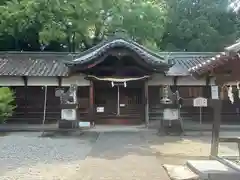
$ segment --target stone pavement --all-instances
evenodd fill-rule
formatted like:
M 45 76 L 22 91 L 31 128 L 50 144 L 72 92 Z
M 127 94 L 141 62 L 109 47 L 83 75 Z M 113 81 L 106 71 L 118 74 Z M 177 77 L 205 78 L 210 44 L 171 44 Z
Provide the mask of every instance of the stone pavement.
M 161 137 L 154 131 L 143 131 L 109 131 L 101 132 L 95 144 L 85 160 L 82 164 L 80 169 L 81 179 L 88 180 L 93 180 L 104 179 L 110 180 L 115 179 L 126 180 L 130 180 L 134 179 L 139 180 L 151 179 L 162 180 L 169 180 L 165 172 L 162 167 L 162 164 L 183 164 L 188 160 L 209 159 L 210 149 L 211 135 L 207 133 L 208 134 L 202 136 L 198 133 L 186 136 L 169 136 Z M 230 155 L 232 156 L 237 155 L 237 145 L 221 144 L 219 150 L 221 155 Z M 233 134 L 238 136 L 238 132 Z
M 169 180 L 166 174 L 161 165 L 161 160 L 156 158 L 156 153 L 152 151 L 143 132 L 101 132 L 99 137 L 88 156 L 82 164 L 80 170 L 81 178 L 79 179 L 86 180 L 97 180 L 101 179 L 108 180 L 145 180 L 149 179 L 160 180 Z

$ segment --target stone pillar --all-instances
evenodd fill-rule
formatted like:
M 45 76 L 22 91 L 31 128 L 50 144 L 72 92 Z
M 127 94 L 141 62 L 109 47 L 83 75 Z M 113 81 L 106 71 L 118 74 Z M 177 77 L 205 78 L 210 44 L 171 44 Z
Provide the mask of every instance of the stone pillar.
M 71 85 L 71 86 L 68 91 L 68 92 L 63 94 L 61 98 L 62 98 L 61 107 L 61 119 L 59 122 L 59 128 L 63 128 L 67 129 L 78 128 L 78 124 L 77 111 L 78 107 L 77 96 L 77 86 L 75 85 Z
M 214 157 L 218 155 L 219 140 L 219 136 L 221 120 L 221 114 L 222 104 L 222 100 L 214 99 L 215 100 L 211 100 L 211 102 L 210 102 L 214 112 L 213 113 L 213 118 L 212 133 L 211 150 L 211 157 Z

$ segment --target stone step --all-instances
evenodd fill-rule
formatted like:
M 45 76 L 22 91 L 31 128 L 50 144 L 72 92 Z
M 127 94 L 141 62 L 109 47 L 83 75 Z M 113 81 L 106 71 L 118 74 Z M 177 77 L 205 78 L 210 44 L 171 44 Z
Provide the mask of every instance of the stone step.
M 171 180 L 200 180 L 198 175 L 191 171 L 188 167 L 180 165 L 170 165 L 167 164 L 163 165 L 163 166 L 166 171 L 168 175 Z
M 193 172 L 196 174 L 198 174 L 201 180 L 239 180 L 240 178 L 240 171 L 238 171 L 216 160 L 189 160 L 191 161 L 187 161 L 186 166 L 188 168 Z

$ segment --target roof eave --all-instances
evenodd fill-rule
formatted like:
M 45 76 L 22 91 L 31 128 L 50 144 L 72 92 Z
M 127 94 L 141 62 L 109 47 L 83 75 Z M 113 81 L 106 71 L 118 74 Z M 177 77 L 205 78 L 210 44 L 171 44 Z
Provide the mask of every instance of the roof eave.
M 235 52 L 236 53 L 240 51 L 240 42 L 238 42 L 234 44 L 225 48 L 225 51 L 228 52 Z

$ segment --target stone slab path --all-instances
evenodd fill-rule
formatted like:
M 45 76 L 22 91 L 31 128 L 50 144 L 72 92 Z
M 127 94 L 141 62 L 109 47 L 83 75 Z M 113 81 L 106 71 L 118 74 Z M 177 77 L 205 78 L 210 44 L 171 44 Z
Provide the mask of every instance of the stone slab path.
M 144 180 L 148 179 L 161 180 L 167 180 L 169 179 L 161 165 L 160 160 L 156 158 L 156 153 L 152 151 L 143 133 L 137 132 L 111 132 L 107 133 L 101 133 L 96 143 L 82 165 L 80 169 L 80 173 L 83 176 L 79 179 L 90 180 L 97 180 L 101 179 L 108 180 Z

